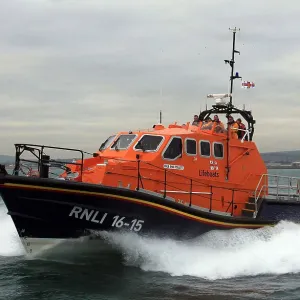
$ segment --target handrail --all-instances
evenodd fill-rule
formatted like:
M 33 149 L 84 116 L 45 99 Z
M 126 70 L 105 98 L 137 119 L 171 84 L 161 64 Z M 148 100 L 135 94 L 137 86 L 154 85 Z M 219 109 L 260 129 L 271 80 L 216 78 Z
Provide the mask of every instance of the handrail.
M 167 173 L 183 178 L 187 181 L 185 184 L 188 184 L 192 179 L 193 183 L 193 187 L 196 186 L 200 186 L 210 188 L 210 187 L 214 188 L 227 190 L 230 191 L 235 190 L 237 191 L 250 193 L 254 191 L 252 189 L 240 188 L 232 188 L 221 186 L 204 183 L 203 182 L 185 175 L 180 174 L 176 173 L 172 170 L 166 169 L 156 165 L 150 162 L 141 160 L 137 159 L 138 160 L 133 160 L 121 158 L 109 157 L 105 157 L 101 157 L 108 160 L 113 160 L 121 162 L 129 162 L 133 163 L 141 169 L 142 168 L 142 164 L 147 165 L 148 165 L 157 169 L 160 171 L 164 172 L 164 174 L 167 174 Z M 182 182 L 173 182 L 176 184 L 182 184 Z M 141 180 L 142 175 L 139 175 Z M 167 177 L 166 175 L 164 176 Z M 155 179 L 150 179 L 153 180 Z
M 201 181 L 188 176 L 176 173 L 171 170 L 163 168 L 160 166 L 158 166 L 148 161 L 140 160 L 140 168 L 142 168 L 141 164 L 143 163 L 143 164 L 151 166 L 163 172 L 167 172 L 173 175 L 184 178 L 185 179 L 188 181 L 192 179 L 193 181 L 193 183 L 198 183 L 199 186 L 208 187 L 213 186 L 211 187 L 229 190 L 233 190 L 233 189 L 234 188 L 223 187 L 215 185 L 208 184 Z M 130 162 L 135 164 L 136 166 L 137 164 L 138 160 L 124 159 L 125 158 L 108 157 L 103 156 L 101 157 L 105 160 L 113 160 L 121 162 Z M 253 192 L 253 190 L 244 188 L 245 189 L 237 188 L 235 190 L 237 190 L 243 192 Z
M 154 167 L 164 172 L 164 181 L 157 180 L 150 178 L 146 178 L 141 176 L 141 171 L 139 168 L 137 171 L 138 175 L 137 188 L 138 191 L 139 187 L 139 180 L 141 183 L 143 178 L 144 179 L 158 182 L 164 185 L 164 189 L 158 191 L 163 193 L 163 197 L 166 198 L 168 193 L 188 194 L 190 195 L 189 200 L 189 206 L 193 205 L 192 204 L 192 198 L 195 196 L 200 196 L 209 199 L 209 210 L 211 213 L 212 207 L 212 201 L 222 201 L 225 203 L 230 203 L 225 212 L 227 212 L 231 206 L 231 215 L 233 215 L 235 204 L 241 204 L 245 202 L 241 202 L 235 201 L 235 191 L 244 192 L 248 194 L 251 190 L 246 189 L 232 188 L 214 185 L 209 184 L 205 184 L 199 181 L 188 177 L 181 174 L 179 174 L 167 169 L 162 169 L 162 168 L 151 163 L 146 161 L 139 161 L 137 165 L 140 169 L 143 163 Z M 181 177 L 187 180 L 185 183 L 179 182 L 174 183 L 181 184 L 189 185 L 189 190 L 179 188 L 174 186 L 168 182 L 167 177 L 168 172 L 172 175 Z M 220 189 L 224 190 L 231 191 L 232 197 L 231 201 L 226 201 L 218 199 L 213 199 L 213 189 Z M 193 191 L 193 187 L 200 186 L 208 188 L 210 192 Z M 175 189 L 177 190 L 167 190 L 167 186 Z M 195 185 L 194 182 L 199 183 L 199 185 Z
M 128 162 L 135 162 L 136 164 L 137 176 L 109 171 L 105 174 L 128 176 L 137 179 L 136 190 L 140 190 L 143 180 L 153 181 L 164 186 L 164 188 L 153 192 L 160 192 L 165 199 L 168 193 L 179 194 L 190 194 L 188 205 L 192 206 L 193 201 L 191 200 L 196 196 L 209 199 L 209 212 L 211 212 L 213 207 L 212 202 L 215 201 L 221 201 L 224 203 L 229 203 L 226 213 L 232 204 L 231 215 L 233 215 L 234 205 L 237 204 L 244 204 L 244 202 L 235 201 L 234 196 L 235 191 L 243 192 L 249 194 L 250 190 L 247 189 L 231 188 L 208 184 L 204 184 L 204 183 L 186 176 L 179 174 L 167 169 L 162 168 L 149 162 L 140 160 L 136 161 L 124 159 L 120 159 L 112 158 L 112 160 Z M 142 176 L 141 168 L 143 168 L 143 164 L 152 166 L 164 172 L 163 176 L 163 180 L 160 180 L 149 177 Z M 227 190 L 232 192 L 232 197 L 231 201 L 221 200 L 222 199 L 213 198 L 213 189 L 220 189 Z M 172 174 L 172 175 L 185 178 L 187 182 L 172 182 L 168 181 L 168 173 Z M 193 191 L 192 189 L 197 186 L 205 187 L 211 191 L 209 192 Z M 189 185 L 189 189 L 187 190 L 174 185 L 178 184 Z M 166 188 L 172 188 L 175 190 L 169 190 Z M 198 185 L 194 184 L 198 182 Z
M 261 197 L 262 192 L 267 188 L 270 190 L 271 189 L 276 189 L 276 190 L 275 194 L 268 191 L 269 196 L 270 195 L 275 195 L 277 200 L 282 195 L 284 195 L 279 191 L 288 189 L 288 191 L 287 195 L 289 199 L 292 196 L 298 196 L 300 201 L 300 177 L 282 175 L 268 174 L 262 174 L 260 178 L 256 187 L 254 195 L 255 201 L 255 214 L 257 214 L 258 207 L 257 206 L 258 201 Z M 274 185 L 270 185 L 269 179 L 275 179 L 276 184 Z M 287 184 L 280 183 L 280 179 L 285 179 L 287 180 Z M 293 181 L 296 181 L 296 186 L 293 185 Z M 292 193 L 295 189 L 297 193 Z
M 22 161 L 32 163 L 38 164 L 38 171 L 40 174 L 41 166 L 46 166 L 50 167 L 55 165 L 55 167 L 59 168 L 59 164 L 61 168 L 67 164 L 75 165 L 80 166 L 79 181 L 82 181 L 82 176 L 84 160 L 84 154 L 92 155 L 93 154 L 79 149 L 59 147 L 45 145 L 31 144 L 15 144 L 16 151 L 15 160 L 15 164 L 13 174 L 18 175 L 21 170 L 20 162 Z M 44 149 L 62 150 L 67 151 L 79 152 L 81 157 L 81 162 L 68 162 L 63 160 L 51 159 L 50 158 L 45 161 L 43 157 L 45 154 Z M 37 160 L 31 160 L 20 157 L 25 152 L 30 152 Z
M 194 197 L 203 197 L 208 199 L 209 203 L 209 211 L 212 211 L 213 205 L 212 201 L 221 201 L 225 203 L 229 203 L 227 210 L 231 209 L 231 215 L 233 215 L 235 204 L 240 204 L 236 198 L 236 192 L 243 192 L 248 194 L 253 193 L 253 189 L 240 188 L 236 187 L 234 188 L 226 187 L 224 182 L 206 183 L 200 180 L 189 177 L 178 173 L 172 170 L 158 166 L 148 161 L 141 161 L 138 156 L 135 160 L 123 159 L 125 158 L 108 157 L 102 156 L 103 159 L 111 161 L 133 163 L 132 170 L 137 170 L 137 179 L 136 190 L 144 189 L 143 180 L 154 180 L 156 179 L 143 177 L 141 173 L 145 167 L 143 169 L 143 165 L 147 165 L 151 167 L 146 170 L 156 169 L 163 172 L 163 179 L 157 180 L 158 184 L 163 184 L 163 197 L 166 198 L 172 187 L 174 193 L 177 191 L 182 194 L 189 194 L 188 206 L 192 206 Z M 45 148 L 74 151 L 81 153 L 81 161 L 75 162 L 64 162 L 53 160 L 48 161 L 50 162 L 65 163 L 71 165 L 80 165 L 80 181 L 82 181 L 82 176 L 84 160 L 84 153 L 92 154 L 78 149 L 76 149 L 48 146 L 28 144 L 16 144 L 18 164 L 16 164 L 15 169 L 19 168 L 21 160 L 20 155 L 27 150 L 33 154 L 37 159 L 38 164 L 42 163 L 42 156 Z M 231 191 L 232 195 L 231 201 L 214 198 L 214 194 L 217 188 L 226 191 Z M 205 191 L 198 190 L 197 187 L 205 187 Z M 185 180 L 176 180 L 176 177 L 183 178 Z M 33 150 L 39 151 L 37 156 Z M 37 150 L 36 147 L 42 148 Z M 109 170 L 108 173 L 113 174 Z M 171 174 L 172 178 L 168 178 Z M 136 178 L 135 174 L 133 178 Z
M 245 129 L 247 130 L 242 129 L 238 129 L 238 131 L 244 131 L 245 133 L 242 139 L 241 138 L 241 143 L 244 143 L 244 141 L 247 135 L 248 138 L 248 141 L 250 141 L 250 133 L 253 131 L 250 129 Z
M 167 172 L 171 174 L 176 176 L 181 177 L 187 180 L 187 181 L 192 179 L 193 181 L 199 184 L 199 186 L 208 187 L 213 186 L 211 187 L 218 188 L 228 190 L 234 190 L 233 188 L 224 187 L 220 187 L 220 186 L 203 183 L 203 182 L 196 179 L 192 178 L 191 177 L 176 173 L 171 170 L 166 169 L 159 166 L 153 164 L 147 161 L 140 161 L 143 163 L 154 167 L 162 171 Z M 237 190 L 238 190 L 242 192 L 250 192 L 253 190 L 247 189 L 234 189 Z
M 254 194 L 255 199 L 256 201 L 259 197 L 261 193 L 262 189 L 262 187 L 260 190 L 258 194 L 257 192 L 259 187 L 262 181 L 265 177 L 267 174 L 262 174 L 256 187 Z M 263 187 L 266 185 L 261 186 Z

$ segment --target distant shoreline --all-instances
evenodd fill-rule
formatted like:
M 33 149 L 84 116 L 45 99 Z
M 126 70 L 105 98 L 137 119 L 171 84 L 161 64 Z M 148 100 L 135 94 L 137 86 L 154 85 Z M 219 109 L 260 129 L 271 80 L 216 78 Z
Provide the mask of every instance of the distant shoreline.
M 267 166 L 267 169 L 300 169 L 300 167 L 298 166 Z

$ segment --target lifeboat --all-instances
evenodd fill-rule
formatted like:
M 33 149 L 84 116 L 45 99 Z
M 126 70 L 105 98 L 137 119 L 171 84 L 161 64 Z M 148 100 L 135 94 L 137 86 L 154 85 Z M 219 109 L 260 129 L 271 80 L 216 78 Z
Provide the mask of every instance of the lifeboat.
M 28 253 L 33 253 L 48 245 L 61 241 L 95 236 L 98 232 L 117 231 L 131 232 L 140 235 L 166 237 L 177 239 L 189 239 L 213 230 L 226 230 L 238 228 L 253 229 L 274 225 L 283 220 L 299 222 L 300 210 L 299 193 L 300 179 L 288 177 L 286 187 L 280 183 L 281 177 L 271 178 L 254 141 L 254 132 L 255 122 L 251 111 L 237 108 L 233 104 L 233 81 L 240 77 L 238 73 L 234 74 L 235 36 L 236 31 L 233 31 L 234 40 L 231 60 L 224 60 L 231 68 L 231 88 L 229 93 L 221 94 L 208 94 L 207 97 L 215 101 L 210 108 L 197 115 L 194 122 L 176 123 L 165 125 L 161 122 L 146 130 L 124 131 L 109 136 L 94 153 L 88 153 L 82 150 L 31 144 L 16 144 L 15 165 L 12 175 L 8 175 L 3 165 L 0 169 L 0 192 L 25 248 Z M 62 151 L 67 158 L 70 152 L 76 159 L 58 159 L 48 154 L 52 151 Z M 241 127 L 234 120 L 238 115 L 247 126 Z M 218 121 L 222 115 L 227 122 Z

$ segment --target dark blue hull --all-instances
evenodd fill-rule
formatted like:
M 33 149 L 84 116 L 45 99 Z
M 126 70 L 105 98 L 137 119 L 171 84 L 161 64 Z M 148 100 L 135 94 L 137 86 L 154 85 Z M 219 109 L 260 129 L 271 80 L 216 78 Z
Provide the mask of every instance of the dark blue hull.
M 282 220 L 291 221 L 291 222 L 300 223 L 300 199 L 298 200 L 270 200 L 266 199 L 262 202 L 257 219 L 260 220 L 267 220 L 265 219 L 273 220 L 278 222 Z
M 281 220 L 300 221 L 300 204 L 296 203 L 281 205 L 267 202 L 262 204 L 260 213 L 257 218 L 243 217 L 239 218 L 202 211 L 164 198 L 160 196 L 140 191 L 133 191 L 128 189 L 112 188 L 83 183 L 79 183 L 48 179 L 42 179 L 13 176 L 2 176 L 0 180 L 0 192 L 17 229 L 20 237 L 47 238 L 76 238 L 82 236 L 89 235 L 94 231 L 109 231 L 122 230 L 131 231 L 143 235 L 165 236 L 177 239 L 188 239 L 212 230 L 220 229 L 247 228 L 253 229 L 276 224 Z

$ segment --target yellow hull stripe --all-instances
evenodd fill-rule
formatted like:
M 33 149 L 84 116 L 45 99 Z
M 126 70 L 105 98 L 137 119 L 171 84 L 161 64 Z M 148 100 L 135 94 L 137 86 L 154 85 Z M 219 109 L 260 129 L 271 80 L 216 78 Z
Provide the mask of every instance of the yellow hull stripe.
M 4 186 L 13 187 L 27 188 L 31 189 L 40 190 L 59 191 L 68 193 L 101 196 L 113 197 L 121 200 L 125 200 L 137 203 L 143 204 L 165 210 L 193 219 L 207 223 L 226 226 L 239 227 L 245 227 L 258 228 L 268 226 L 275 226 L 272 224 L 245 224 L 239 223 L 241 224 L 227 222 L 217 221 L 204 218 L 200 217 L 187 213 L 181 211 L 176 209 L 170 208 L 166 206 L 160 204 L 154 203 L 144 200 L 137 199 L 118 195 L 94 192 L 74 190 L 59 188 L 45 187 L 21 184 L 5 183 Z

